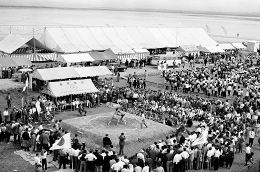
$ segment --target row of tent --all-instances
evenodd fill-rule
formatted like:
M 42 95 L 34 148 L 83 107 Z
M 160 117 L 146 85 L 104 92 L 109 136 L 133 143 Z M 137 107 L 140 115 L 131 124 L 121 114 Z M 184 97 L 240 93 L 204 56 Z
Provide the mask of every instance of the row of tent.
M 9 35 L 0 42 L 0 51 L 9 54 L 14 52 L 25 45 L 39 49 L 43 49 L 57 53 L 81 53 L 95 51 L 103 51 L 110 49 L 116 54 L 129 54 L 134 53 L 134 49 L 147 49 L 170 48 L 175 48 L 182 45 L 211 46 L 217 45 L 217 42 L 212 39 L 205 31 L 203 28 L 153 28 L 131 27 L 87 27 L 85 28 L 45 28 L 44 32 L 40 39 L 32 38 L 30 39 L 24 38 L 19 35 Z
M 100 76 L 110 75 L 113 73 L 105 66 L 92 66 L 90 67 L 81 67 L 77 68 L 71 67 L 61 67 L 53 68 L 37 69 L 33 72 L 32 77 L 32 78 L 44 81 L 62 80 L 69 79 L 75 79 L 91 77 Z

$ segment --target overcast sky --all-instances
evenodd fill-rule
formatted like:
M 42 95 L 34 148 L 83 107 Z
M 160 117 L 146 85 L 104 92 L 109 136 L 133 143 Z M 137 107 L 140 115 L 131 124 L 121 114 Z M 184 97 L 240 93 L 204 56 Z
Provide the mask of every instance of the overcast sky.
M 260 13 L 260 0 L 0 0 L 1 5 L 33 6 L 42 6 L 55 7 L 90 8 L 105 8 L 124 9 L 145 8 L 143 9 L 172 10 L 176 10 L 199 11 L 210 11 L 214 12 L 251 13 Z

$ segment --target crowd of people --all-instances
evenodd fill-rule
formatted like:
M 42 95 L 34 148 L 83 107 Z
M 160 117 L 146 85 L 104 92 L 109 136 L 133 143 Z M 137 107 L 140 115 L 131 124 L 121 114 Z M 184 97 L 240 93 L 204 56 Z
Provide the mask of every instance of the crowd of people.
M 105 172 L 111 171 L 122 172 L 149 172 L 153 170 L 157 172 L 182 172 L 188 170 L 214 169 L 225 168 L 231 168 L 236 155 L 245 152 L 245 165 L 252 163 L 254 154 L 252 149 L 260 132 L 260 126 L 258 117 L 260 113 L 260 98 L 258 86 L 258 68 L 253 67 L 251 63 L 230 63 L 236 61 L 231 58 L 221 58 L 214 62 L 213 66 L 198 68 L 193 70 L 169 71 L 164 74 L 165 79 L 170 83 L 172 89 L 154 91 L 146 88 L 147 73 L 142 78 L 134 73 L 127 78 L 128 87 L 120 88 L 115 88 L 112 82 L 106 80 L 100 84 L 100 92 L 89 95 L 87 106 L 94 107 L 102 102 L 116 102 L 122 105 L 124 110 L 148 119 L 153 120 L 171 126 L 179 126 L 177 132 L 151 144 L 148 148 L 144 148 L 131 157 L 124 156 L 124 146 L 128 136 L 123 133 L 118 137 L 120 149 L 118 153 L 107 134 L 103 141 L 103 148 L 95 150 L 89 148 L 75 135 L 72 139 L 72 148 L 52 151 L 48 149 L 67 132 L 61 126 L 62 120 L 53 122 L 53 126 L 44 129 L 41 118 L 37 116 L 38 108 L 50 111 L 58 106 L 64 106 L 64 99 L 56 103 L 49 102 L 44 96 L 39 97 L 31 102 L 28 106 L 22 109 L 13 108 L 11 115 L 8 111 L 11 107 L 12 98 L 9 94 L 6 98 L 8 107 L 2 114 L 0 132 L 0 141 L 10 142 L 12 136 L 15 143 L 19 143 L 25 151 L 36 151 L 35 168 L 46 170 L 46 156 L 53 153 L 53 161 L 59 160 L 59 168 L 66 168 L 67 164 L 76 171 Z M 80 109 L 81 98 L 74 98 L 75 109 Z M 207 96 L 189 95 L 184 93 L 196 92 Z M 196 120 L 199 124 L 194 130 L 190 128 Z M 181 89 L 183 93 L 172 91 Z M 198 138 L 207 138 L 200 142 Z M 38 122 L 37 127 L 31 123 Z

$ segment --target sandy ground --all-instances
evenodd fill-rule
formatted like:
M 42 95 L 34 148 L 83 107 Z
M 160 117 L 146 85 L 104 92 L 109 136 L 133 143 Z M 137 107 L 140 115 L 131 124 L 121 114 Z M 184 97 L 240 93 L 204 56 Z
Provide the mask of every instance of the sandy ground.
M 253 17 L 234 17 L 226 16 L 192 15 L 173 13 L 147 12 L 114 11 L 96 10 L 71 10 L 31 8 L 9 8 L 1 7 L 0 10 L 1 15 L 0 18 L 0 40 L 10 33 L 10 32 L 14 34 L 19 33 L 26 37 L 32 37 L 34 28 L 35 36 L 39 38 L 44 31 L 44 27 L 78 27 L 101 26 L 111 26 L 152 27 L 172 27 L 176 28 L 189 27 L 200 27 L 206 29 L 208 25 L 208 32 L 217 42 L 241 42 L 247 40 L 260 40 L 260 36 L 258 30 L 260 27 L 259 21 Z M 223 29 L 222 26 L 226 28 L 226 34 Z M 236 37 L 238 33 L 240 37 Z M 20 14 L 18 15 L 12 15 L 14 14 Z

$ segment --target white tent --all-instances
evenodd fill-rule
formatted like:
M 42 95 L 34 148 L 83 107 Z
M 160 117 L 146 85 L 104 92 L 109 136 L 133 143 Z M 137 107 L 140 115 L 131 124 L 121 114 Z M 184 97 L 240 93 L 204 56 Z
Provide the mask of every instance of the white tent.
M 246 49 L 246 47 L 242 44 L 244 43 L 230 43 L 237 49 Z
M 221 53 L 225 52 L 221 47 L 217 46 L 208 46 L 204 47 L 202 46 L 197 47 L 199 48 L 201 52 L 214 53 Z
M 92 81 L 91 79 L 86 79 L 82 80 L 73 80 L 67 81 L 53 82 L 49 82 L 46 89 L 43 90 L 42 93 L 49 95 L 53 97 L 60 97 L 70 95 L 80 94 L 97 92 L 99 91 L 95 86 Z
M 74 68 L 70 67 L 56 67 L 58 68 L 53 68 L 37 69 L 33 72 L 32 77 L 33 78 L 45 81 L 56 80 L 67 79 L 74 78 L 78 78 L 80 77 L 78 73 L 76 72 Z
M 57 61 L 65 63 L 72 63 L 87 62 L 96 61 L 89 55 L 91 54 L 85 53 L 83 54 L 59 54 L 57 58 Z
M 132 27 L 89 27 L 87 28 L 46 28 L 41 38 L 41 42 L 50 49 L 56 52 L 67 53 L 72 53 L 87 52 L 95 50 L 97 51 L 109 49 L 109 48 L 116 54 L 125 54 L 130 53 L 131 55 L 133 49 L 150 49 L 159 48 L 174 47 L 178 47 L 182 45 L 193 45 L 200 46 L 198 45 L 209 46 L 216 46 L 217 42 L 212 39 L 202 28 L 154 28 Z
M 222 44 L 218 44 L 218 46 L 225 50 L 231 50 L 236 48 L 229 43 L 223 44 L 225 43 Z

